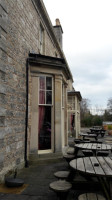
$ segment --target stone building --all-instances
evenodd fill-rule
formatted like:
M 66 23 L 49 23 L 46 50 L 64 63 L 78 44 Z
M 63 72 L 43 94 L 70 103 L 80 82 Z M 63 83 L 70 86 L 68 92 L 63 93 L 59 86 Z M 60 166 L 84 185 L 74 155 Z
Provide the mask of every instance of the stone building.
M 80 93 L 81 92 L 77 91 L 71 90 L 73 91 L 68 91 L 68 102 L 67 100 L 68 104 L 68 132 L 69 136 L 71 136 L 77 138 L 78 138 L 80 131 L 80 103 L 82 98 Z
M 72 89 L 73 78 L 62 49 L 62 35 L 63 31 L 58 19 L 56 20 L 56 24 L 53 28 L 44 4 L 42 0 L 0 0 L 0 180 L 3 181 L 6 174 L 13 170 L 27 165 L 30 155 L 35 154 L 53 153 L 55 154 L 61 152 L 68 143 L 68 126 L 67 98 L 68 84 Z

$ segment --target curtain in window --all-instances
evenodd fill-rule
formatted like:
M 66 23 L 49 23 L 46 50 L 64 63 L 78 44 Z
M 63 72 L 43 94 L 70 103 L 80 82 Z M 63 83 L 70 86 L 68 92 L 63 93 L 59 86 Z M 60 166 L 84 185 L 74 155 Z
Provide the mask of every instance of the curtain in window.
M 43 126 L 44 119 L 45 111 L 45 106 L 39 106 L 39 118 L 38 131 L 40 136 L 40 131 Z
M 45 77 L 40 77 L 39 81 L 40 80 L 39 84 L 40 82 L 39 87 L 40 91 L 39 92 L 39 104 L 45 104 Z

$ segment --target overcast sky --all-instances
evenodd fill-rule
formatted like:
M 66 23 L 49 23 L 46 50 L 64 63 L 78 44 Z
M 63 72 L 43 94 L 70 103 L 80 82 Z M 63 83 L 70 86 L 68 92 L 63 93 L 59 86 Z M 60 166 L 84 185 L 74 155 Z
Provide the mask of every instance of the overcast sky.
M 69 0 L 69 2 L 66 0 L 43 0 L 47 10 L 50 18 L 53 25 L 55 25 L 55 19 L 59 18 L 62 26 L 63 32 L 63 49 L 73 76 L 74 82 L 74 86 L 75 90 L 80 91 L 83 98 L 89 99 L 91 103 L 91 107 L 95 107 L 104 108 L 107 106 L 107 102 L 110 97 L 112 97 L 112 0 Z

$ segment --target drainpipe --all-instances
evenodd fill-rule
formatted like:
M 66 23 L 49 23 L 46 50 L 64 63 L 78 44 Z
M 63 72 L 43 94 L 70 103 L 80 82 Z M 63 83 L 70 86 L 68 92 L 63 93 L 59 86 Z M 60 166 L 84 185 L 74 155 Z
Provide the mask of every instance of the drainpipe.
M 27 131 L 28 123 L 28 87 L 29 89 L 28 85 L 29 87 L 28 83 L 29 83 L 28 77 L 29 79 L 28 75 L 29 69 L 28 71 L 29 67 L 29 61 L 27 57 L 26 64 L 26 108 L 25 123 L 25 152 L 24 152 L 25 166 L 27 168 L 29 166 L 27 156 L 27 143 L 28 135 Z

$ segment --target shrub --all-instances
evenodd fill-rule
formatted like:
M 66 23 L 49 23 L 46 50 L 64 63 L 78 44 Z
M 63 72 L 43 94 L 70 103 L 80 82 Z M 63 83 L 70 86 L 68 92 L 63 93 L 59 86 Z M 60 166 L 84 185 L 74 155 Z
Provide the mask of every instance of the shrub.
M 112 125 L 108 125 L 108 130 L 112 130 Z

